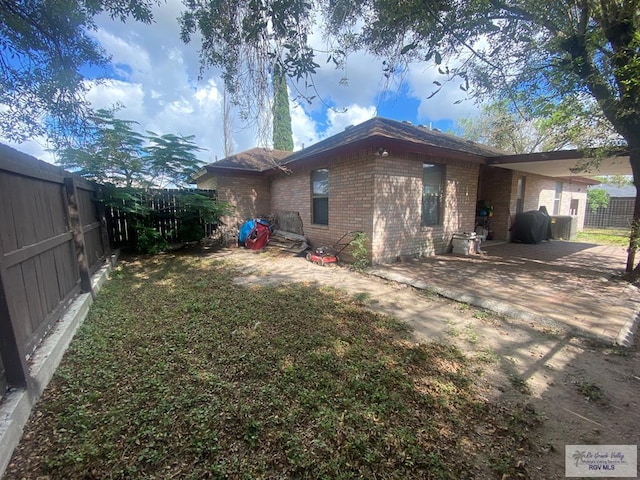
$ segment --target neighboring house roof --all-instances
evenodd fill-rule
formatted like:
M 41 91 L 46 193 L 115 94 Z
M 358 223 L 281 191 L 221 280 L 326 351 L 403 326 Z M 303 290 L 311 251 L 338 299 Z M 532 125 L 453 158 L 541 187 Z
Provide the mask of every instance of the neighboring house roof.
M 628 185 L 621 187 L 616 185 L 610 184 L 602 184 L 591 188 L 604 189 L 610 197 L 619 198 L 636 198 L 636 187 L 633 185 Z
M 276 165 L 280 164 L 286 157 L 290 156 L 293 152 L 288 151 L 260 148 L 255 148 L 238 153 L 211 164 L 208 166 L 219 168 L 235 168 L 245 170 L 263 171 L 272 168 Z

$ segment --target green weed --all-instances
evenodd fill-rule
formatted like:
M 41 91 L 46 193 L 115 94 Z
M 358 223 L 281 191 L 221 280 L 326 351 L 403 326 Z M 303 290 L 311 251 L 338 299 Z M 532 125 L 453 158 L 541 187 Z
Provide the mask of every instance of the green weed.
M 532 393 L 529 385 L 527 381 L 518 375 L 513 374 L 509 377 L 512 386 L 521 393 L 525 395 L 529 395 Z
M 606 403 L 605 399 L 605 395 L 603 389 L 597 385 L 591 382 L 585 381 L 579 382 L 576 385 L 577 390 L 589 400 L 598 403 Z

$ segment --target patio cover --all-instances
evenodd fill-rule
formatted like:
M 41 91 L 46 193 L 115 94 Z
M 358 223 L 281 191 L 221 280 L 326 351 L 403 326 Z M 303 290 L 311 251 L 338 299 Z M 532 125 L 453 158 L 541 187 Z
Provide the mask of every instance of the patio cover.
M 587 156 L 583 152 L 575 150 L 562 151 L 534 153 L 528 154 L 495 156 L 487 159 L 488 165 L 551 177 L 568 177 L 578 175 L 584 177 L 602 175 L 633 175 L 628 154 L 624 153 L 599 159 L 596 167 L 594 159 Z M 588 166 L 585 170 L 584 165 Z

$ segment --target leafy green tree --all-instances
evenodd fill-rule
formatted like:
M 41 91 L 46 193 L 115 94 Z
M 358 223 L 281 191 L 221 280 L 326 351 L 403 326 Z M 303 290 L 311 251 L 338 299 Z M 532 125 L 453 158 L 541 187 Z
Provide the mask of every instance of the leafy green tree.
M 461 119 L 457 123 L 457 133 L 470 140 L 495 147 L 509 153 L 524 154 L 545 151 L 552 151 L 570 148 L 592 148 L 605 145 L 615 134 L 608 123 L 600 123 L 593 119 L 589 121 L 575 117 L 562 105 L 552 111 L 550 115 L 525 117 L 521 111 L 511 108 L 509 103 L 504 100 L 484 105 L 479 116 Z
M 589 188 L 587 191 L 587 198 L 588 204 L 592 212 L 595 213 L 600 208 L 608 208 L 610 197 L 604 189 L 600 188 Z
M 187 185 L 191 177 L 204 163 L 196 157 L 196 153 L 203 150 L 193 142 L 194 136 L 184 136 L 173 134 L 160 135 L 149 131 L 147 135 L 139 134 L 134 128 L 140 124 L 133 121 L 116 118 L 113 112 L 99 109 L 89 120 L 88 134 L 83 146 L 63 148 L 59 153 L 61 166 L 91 180 L 104 184 L 109 183 L 117 186 L 147 188 L 183 187 Z
M 59 141 L 79 134 L 90 109 L 84 97 L 87 88 L 83 68 L 104 69 L 108 63 L 108 56 L 88 33 L 95 29 L 94 16 L 105 12 L 115 20 L 125 21 L 129 18 L 146 23 L 152 22 L 151 6 L 160 1 L 152 0 L 0 0 L 0 135 L 14 141 L 22 141 L 29 137 L 47 135 Z
M 293 151 L 293 141 L 291 123 L 291 119 L 286 78 L 278 64 L 275 65 L 273 73 L 273 93 L 274 97 L 273 104 L 273 148 L 280 150 Z
M 151 171 L 149 163 L 144 156 L 144 147 L 145 137 L 133 129 L 137 122 L 117 119 L 112 112 L 100 109 L 88 119 L 90 123 L 87 129 L 87 138 L 84 145 L 80 147 L 66 147 L 59 152 L 59 163 L 63 168 L 71 170 L 84 177 L 102 184 L 109 183 L 119 186 L 133 187 L 149 187 Z
M 152 132 L 146 132 L 150 135 L 146 138 L 149 143 L 143 150 L 146 155 L 151 183 L 159 188 L 163 188 L 169 185 L 180 186 L 186 186 L 193 175 L 203 166 L 203 162 L 197 158 L 196 153 L 203 150 L 194 143 L 195 136 L 184 136 L 173 134 L 158 135 Z
M 137 122 L 116 118 L 113 112 L 99 109 L 91 118 L 87 137 L 82 147 L 67 147 L 60 152 L 60 162 L 62 166 L 101 184 L 101 200 L 109 207 L 127 215 L 130 238 L 135 238 L 136 248 L 142 253 L 158 253 L 168 247 L 168 236 L 175 234 L 183 241 L 197 241 L 204 237 L 204 222 L 219 223 L 221 217 L 230 212 L 230 205 L 197 191 L 188 189 L 172 192 L 172 203 L 168 207 L 156 208 L 159 204 L 167 206 L 166 200 L 157 201 L 166 193 L 158 190 L 167 187 L 186 187 L 192 175 L 205 163 L 197 158 L 196 153 L 203 150 L 192 141 L 194 137 L 150 132 L 145 135 L 136 132 Z M 157 226 L 160 220 L 165 225 L 176 225 L 177 232 L 158 231 Z

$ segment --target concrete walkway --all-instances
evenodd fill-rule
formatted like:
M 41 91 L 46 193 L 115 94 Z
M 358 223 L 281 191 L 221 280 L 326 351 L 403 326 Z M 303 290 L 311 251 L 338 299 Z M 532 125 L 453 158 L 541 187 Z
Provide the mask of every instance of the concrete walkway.
M 510 243 L 495 244 L 485 243 L 481 246 L 485 254 L 471 256 L 441 255 L 371 268 L 368 273 L 389 280 L 408 284 L 421 289 L 428 289 L 446 297 L 511 316 L 542 324 L 552 329 L 569 331 L 609 344 L 631 345 L 640 314 L 640 291 L 634 286 L 620 279 L 626 260 L 626 248 L 570 242 L 552 241 L 534 245 Z

